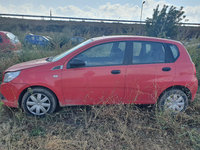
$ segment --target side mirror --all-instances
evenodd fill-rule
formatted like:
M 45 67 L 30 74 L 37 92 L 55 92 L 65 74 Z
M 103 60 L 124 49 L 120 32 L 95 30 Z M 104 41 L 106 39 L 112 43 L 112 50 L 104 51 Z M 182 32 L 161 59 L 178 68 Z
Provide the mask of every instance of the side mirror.
M 77 59 L 73 59 L 71 60 L 69 66 L 70 64 L 70 68 L 75 68 L 84 67 L 85 65 L 85 61 Z

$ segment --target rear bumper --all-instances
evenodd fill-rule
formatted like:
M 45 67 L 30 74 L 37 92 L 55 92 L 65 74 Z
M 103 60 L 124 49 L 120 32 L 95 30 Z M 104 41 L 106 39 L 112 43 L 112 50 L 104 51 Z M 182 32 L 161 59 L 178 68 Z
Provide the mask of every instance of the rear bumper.
M 193 82 L 189 83 L 186 87 L 190 90 L 191 94 L 192 98 L 191 96 L 191 101 L 194 101 L 195 98 L 198 90 L 198 81 L 196 77 Z

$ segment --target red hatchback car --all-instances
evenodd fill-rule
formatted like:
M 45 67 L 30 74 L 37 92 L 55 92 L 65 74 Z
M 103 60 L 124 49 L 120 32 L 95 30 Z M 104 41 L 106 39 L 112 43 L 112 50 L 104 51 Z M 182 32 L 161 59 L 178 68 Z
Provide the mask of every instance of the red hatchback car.
M 40 116 L 49 113 L 53 113 L 57 106 L 84 105 L 111 104 L 117 104 L 122 103 L 129 104 L 133 103 L 138 104 L 156 104 L 160 110 L 171 111 L 177 113 L 185 110 L 189 102 L 193 101 L 198 87 L 198 82 L 196 76 L 196 69 L 187 51 L 181 43 L 172 40 L 148 37 L 132 36 L 105 36 L 90 39 L 63 53 L 54 57 L 39 59 L 15 65 L 7 69 L 4 74 L 3 81 L 0 88 L 2 102 L 6 105 L 12 107 L 21 107 L 26 112 L 33 115 Z
M 14 51 L 21 50 L 21 44 L 17 37 L 13 34 L 9 32 L 4 31 L 0 31 L 0 51 Z

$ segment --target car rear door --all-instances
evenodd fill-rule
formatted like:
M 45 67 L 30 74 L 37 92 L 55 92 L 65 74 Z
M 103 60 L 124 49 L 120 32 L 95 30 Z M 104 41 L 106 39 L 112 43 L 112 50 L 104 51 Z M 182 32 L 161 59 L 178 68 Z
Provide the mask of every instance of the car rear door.
M 161 72 L 163 67 L 165 67 L 165 51 L 164 47 L 162 43 L 145 41 L 133 41 L 133 49 L 129 52 L 131 57 L 130 61 L 130 65 L 127 68 L 126 80 L 125 85 L 126 88 L 125 93 L 125 102 L 127 103 L 148 104 L 152 104 L 156 102 L 158 96 L 158 92 L 159 86 L 156 82 L 156 78 L 158 75 L 163 76 L 159 73 Z M 157 71 L 161 69 L 161 71 Z
M 175 80 L 176 70 L 176 60 L 179 56 L 179 51 L 176 45 L 170 44 L 165 44 L 167 43 L 163 44 L 165 48 L 165 63 L 161 63 L 156 65 L 156 80 L 157 90 L 158 94 L 160 94 L 165 90 L 170 87 L 174 86 L 175 85 L 174 78 Z

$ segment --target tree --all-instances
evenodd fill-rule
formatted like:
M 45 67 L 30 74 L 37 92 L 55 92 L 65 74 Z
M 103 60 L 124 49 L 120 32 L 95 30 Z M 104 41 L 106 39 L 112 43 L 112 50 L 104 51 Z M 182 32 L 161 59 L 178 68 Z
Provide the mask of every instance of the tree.
M 170 7 L 166 5 L 164 5 L 160 12 L 159 10 L 159 6 L 158 4 L 155 10 L 154 8 L 154 12 L 152 18 L 147 18 L 146 23 L 146 29 L 147 33 L 149 36 L 160 37 L 166 37 L 175 38 L 177 35 L 177 29 L 178 23 L 179 23 L 186 17 L 184 14 L 183 7 L 182 7 L 178 10 L 173 6 Z M 167 9 L 169 8 L 169 10 Z

